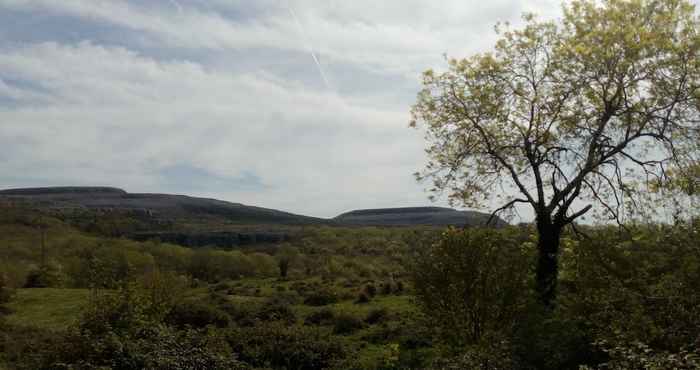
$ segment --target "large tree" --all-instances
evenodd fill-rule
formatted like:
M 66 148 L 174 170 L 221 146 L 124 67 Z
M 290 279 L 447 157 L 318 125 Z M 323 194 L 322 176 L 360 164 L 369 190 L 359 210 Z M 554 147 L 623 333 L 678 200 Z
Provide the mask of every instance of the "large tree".
M 632 210 L 640 207 L 649 190 L 667 182 L 670 169 L 697 155 L 700 97 L 699 21 L 692 4 L 685 0 L 576 0 L 565 5 L 563 18 L 559 21 L 541 22 L 532 15 L 525 15 L 523 28 L 497 27 L 500 38 L 492 51 L 461 59 L 448 59 L 449 68 L 443 74 L 427 70 L 423 76 L 423 87 L 412 110 L 412 125 L 425 126 L 430 162 L 418 178 L 432 178 L 435 192 L 448 192 L 451 201 L 474 207 L 498 205 L 494 214 L 514 209 L 517 204 L 528 205 L 534 211 L 539 239 L 536 278 L 538 294 L 545 305 L 551 306 L 555 301 L 560 237 L 564 228 L 587 213 L 622 223 Z

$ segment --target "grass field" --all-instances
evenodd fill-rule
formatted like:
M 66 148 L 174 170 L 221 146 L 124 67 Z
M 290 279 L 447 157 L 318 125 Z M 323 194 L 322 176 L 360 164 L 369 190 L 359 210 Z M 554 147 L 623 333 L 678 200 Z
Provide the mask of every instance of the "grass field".
M 36 327 L 50 329 L 62 329 L 67 327 L 77 320 L 82 309 L 88 301 L 89 295 L 89 289 L 65 289 L 43 288 L 34 288 L 32 289 L 18 289 L 12 300 L 8 306 L 12 312 L 7 318 L 8 322 L 16 325 Z

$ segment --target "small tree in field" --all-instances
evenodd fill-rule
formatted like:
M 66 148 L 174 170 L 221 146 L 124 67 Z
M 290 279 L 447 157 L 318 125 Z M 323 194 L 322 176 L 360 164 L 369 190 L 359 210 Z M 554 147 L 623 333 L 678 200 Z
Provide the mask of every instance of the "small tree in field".
M 551 306 L 555 302 L 560 237 L 564 228 L 588 212 L 621 223 L 638 208 L 650 189 L 666 183 L 671 169 L 698 155 L 700 96 L 700 39 L 693 5 L 686 0 L 575 0 L 564 6 L 564 15 L 560 22 L 540 22 L 531 15 L 524 16 L 526 24 L 522 29 L 502 31 L 493 51 L 458 60 L 450 59 L 448 71 L 441 73 L 426 71 L 423 76 L 424 86 L 412 110 L 412 125 L 425 125 L 430 162 L 418 178 L 433 178 L 435 192 L 448 191 L 451 201 L 473 207 L 501 203 L 494 213 L 512 211 L 517 204 L 527 205 L 534 211 L 539 239 L 536 279 L 538 293 L 544 305 Z
M 276 257 L 279 270 L 279 274 L 281 279 L 286 279 L 287 277 L 290 266 L 299 258 L 299 252 L 297 248 L 292 247 L 288 245 L 283 246 L 276 252 L 275 257 Z

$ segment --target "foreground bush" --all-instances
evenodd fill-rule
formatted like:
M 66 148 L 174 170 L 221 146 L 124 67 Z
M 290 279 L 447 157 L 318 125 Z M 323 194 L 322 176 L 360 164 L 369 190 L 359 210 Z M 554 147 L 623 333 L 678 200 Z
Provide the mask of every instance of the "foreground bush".
M 517 230 L 470 229 L 466 230 L 448 229 L 439 241 L 422 249 L 414 259 L 412 270 L 412 277 L 419 306 L 430 318 L 440 337 L 456 348 L 478 343 L 484 335 L 511 330 L 528 297 L 528 288 L 530 260 L 529 250 L 523 247 L 523 240 Z
M 327 331 L 314 327 L 295 325 L 287 325 L 282 322 L 269 322 L 250 327 L 228 329 L 226 338 L 232 350 L 239 355 L 240 360 L 257 367 L 293 370 L 308 370 L 325 369 L 345 358 L 348 354 L 344 346 L 330 335 Z

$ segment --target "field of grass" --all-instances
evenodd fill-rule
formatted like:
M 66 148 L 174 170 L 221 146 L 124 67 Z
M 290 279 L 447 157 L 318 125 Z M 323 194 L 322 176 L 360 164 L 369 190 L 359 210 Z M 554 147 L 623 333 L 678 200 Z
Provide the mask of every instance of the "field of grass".
M 8 307 L 13 312 L 7 318 L 8 322 L 16 325 L 50 329 L 63 329 L 69 326 L 79 318 L 81 311 L 88 301 L 90 291 L 86 289 L 33 288 L 35 289 L 18 289 Z

